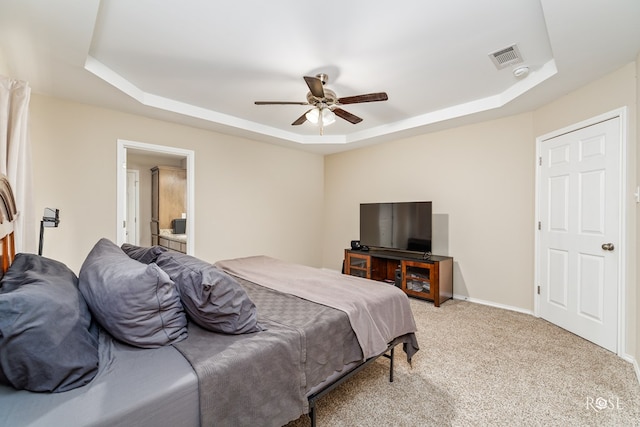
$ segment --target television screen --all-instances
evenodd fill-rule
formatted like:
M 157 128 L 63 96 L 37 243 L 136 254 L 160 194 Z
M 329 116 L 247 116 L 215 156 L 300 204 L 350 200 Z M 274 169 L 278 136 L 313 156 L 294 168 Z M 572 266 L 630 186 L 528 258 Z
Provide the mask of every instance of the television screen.
M 424 252 L 431 251 L 432 225 L 432 202 L 398 202 L 396 203 L 365 203 L 360 205 L 360 244 L 366 246 Z

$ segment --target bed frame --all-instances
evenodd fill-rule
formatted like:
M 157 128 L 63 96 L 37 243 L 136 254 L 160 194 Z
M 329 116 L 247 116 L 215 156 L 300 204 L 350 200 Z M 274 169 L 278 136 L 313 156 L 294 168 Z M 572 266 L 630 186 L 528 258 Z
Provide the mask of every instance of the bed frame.
M 393 383 L 394 361 L 394 349 L 397 344 L 396 342 L 392 342 L 388 347 L 386 352 L 380 355 L 370 358 L 358 365 L 352 370 L 346 374 L 339 377 L 308 397 L 309 407 L 309 415 L 311 423 L 311 427 L 316 427 L 316 413 L 315 409 L 317 400 L 319 399 L 352 377 L 381 356 L 390 359 L 389 381 Z

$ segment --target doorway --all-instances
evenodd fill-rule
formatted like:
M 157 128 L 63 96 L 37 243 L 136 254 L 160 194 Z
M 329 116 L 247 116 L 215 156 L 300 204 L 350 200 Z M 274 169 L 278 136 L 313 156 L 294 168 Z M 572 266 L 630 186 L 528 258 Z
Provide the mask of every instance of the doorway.
M 625 118 L 623 109 L 537 139 L 538 160 L 536 201 L 537 205 L 536 266 L 536 314 L 557 325 L 617 354 L 622 353 L 624 336 L 621 332 L 624 317 L 624 215 L 625 209 L 624 196 L 625 171 L 623 154 L 626 146 L 624 138 Z
M 117 140 L 117 217 L 116 221 L 117 235 L 117 244 L 120 245 L 128 241 L 127 232 L 127 207 L 129 203 L 127 196 L 127 177 L 128 161 L 133 158 L 139 159 L 141 158 L 152 159 L 151 163 L 166 163 L 179 162 L 186 171 L 186 214 L 187 218 L 185 233 L 187 237 L 186 250 L 188 254 L 194 255 L 195 241 L 194 162 L 194 152 L 189 150 L 125 140 Z M 150 245 L 151 242 L 143 241 L 146 232 L 150 225 L 139 221 L 138 236 L 138 241 L 144 246 Z M 143 207 L 139 207 L 138 211 L 144 211 Z M 140 213 L 137 217 L 144 217 Z

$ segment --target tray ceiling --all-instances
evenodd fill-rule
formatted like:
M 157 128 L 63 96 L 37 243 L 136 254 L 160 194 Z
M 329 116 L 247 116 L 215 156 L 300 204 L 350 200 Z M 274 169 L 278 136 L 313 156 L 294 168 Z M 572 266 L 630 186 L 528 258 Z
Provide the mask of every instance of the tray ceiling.
M 4 0 L 0 6 L 0 73 L 29 81 L 35 92 L 265 141 L 327 153 L 533 109 L 635 60 L 640 48 L 640 2 L 629 0 L 598 2 L 542 0 L 429 1 L 373 2 L 363 0 L 312 2 L 284 0 L 275 3 L 256 0 L 229 2 L 191 0 L 179 2 L 144 0 L 99 0 L 71 1 Z M 348 105 L 342 108 L 365 119 L 355 125 L 340 119 L 320 135 L 318 127 L 308 122 L 295 127 L 290 124 L 309 107 L 300 105 L 255 106 L 253 101 L 305 101 L 308 90 L 302 76 L 328 73 L 327 87 L 343 97 L 373 92 L 387 92 L 389 101 Z M 498 53 L 515 45 L 520 60 L 500 66 Z M 529 72 L 522 76 L 514 75 L 514 69 L 525 66 Z

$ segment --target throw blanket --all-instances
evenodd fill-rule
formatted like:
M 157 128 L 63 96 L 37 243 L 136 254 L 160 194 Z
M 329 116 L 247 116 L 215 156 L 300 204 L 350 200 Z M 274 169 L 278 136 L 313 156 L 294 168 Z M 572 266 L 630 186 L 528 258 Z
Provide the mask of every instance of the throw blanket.
M 308 412 L 308 401 L 306 396 L 313 387 L 347 364 L 362 359 L 360 348 L 346 316 L 343 312 L 241 280 L 241 284 L 258 308 L 258 320 L 266 330 L 250 334 L 236 335 L 225 335 L 204 330 L 194 323 L 189 323 L 189 337 L 183 341 L 173 344 L 191 364 L 198 377 L 201 426 L 280 426 Z
M 304 392 L 302 360 L 303 354 L 299 335 L 295 329 L 263 322 L 268 330 L 244 335 L 228 335 L 212 333 L 190 322 L 188 338 L 174 345 L 191 364 L 198 377 L 201 426 L 281 426 L 307 412 L 308 404 Z
M 251 257 L 219 261 L 215 265 L 228 273 L 272 289 L 344 311 L 347 315 L 361 347 L 364 359 L 382 354 L 394 338 L 417 331 L 407 296 L 399 289 L 388 284 L 369 280 L 283 261 L 264 256 Z M 409 359 L 417 351 L 417 347 L 404 348 Z

